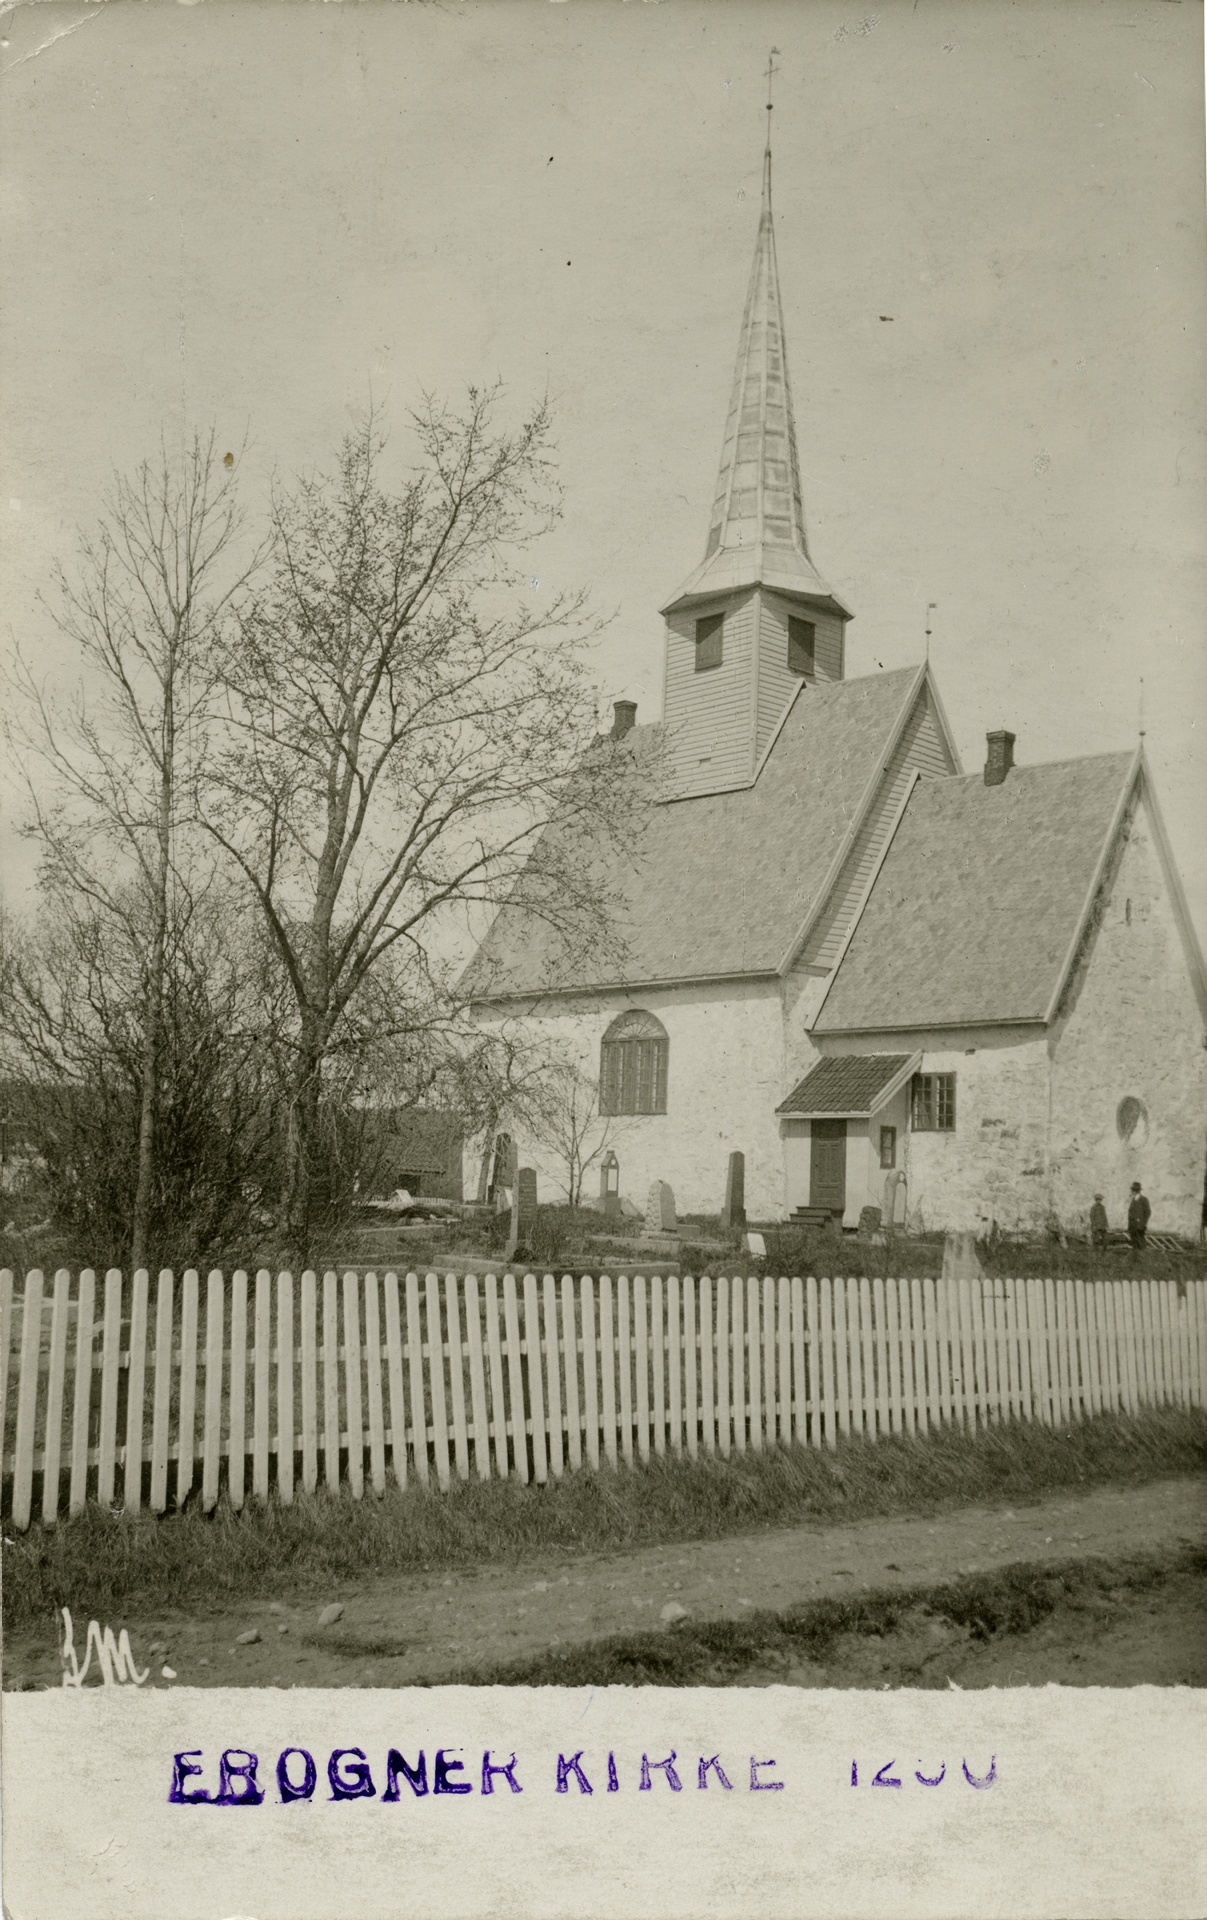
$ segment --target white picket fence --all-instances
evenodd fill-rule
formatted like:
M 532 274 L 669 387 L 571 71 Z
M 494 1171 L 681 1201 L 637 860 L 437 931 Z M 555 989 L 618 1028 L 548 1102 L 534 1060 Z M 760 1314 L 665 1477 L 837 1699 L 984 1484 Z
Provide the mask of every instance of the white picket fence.
M 910 1435 L 947 1425 L 971 1429 L 1018 1418 L 1056 1426 L 1097 1414 L 1166 1404 L 1203 1407 L 1207 1390 L 1207 1281 L 1035 1279 L 609 1278 L 363 1274 L 209 1273 L 203 1291 L 198 1271 L 158 1274 L 150 1327 L 150 1275 L 82 1274 L 30 1272 L 15 1298 L 12 1273 L 0 1273 L 0 1427 L 9 1524 L 28 1527 L 37 1475 L 44 1523 L 93 1501 L 160 1513 L 194 1494 L 209 1511 L 224 1488 L 234 1506 L 319 1485 L 381 1492 L 387 1483 L 516 1476 L 521 1482 L 666 1454 L 737 1453 L 793 1443 L 835 1447 L 840 1436 Z

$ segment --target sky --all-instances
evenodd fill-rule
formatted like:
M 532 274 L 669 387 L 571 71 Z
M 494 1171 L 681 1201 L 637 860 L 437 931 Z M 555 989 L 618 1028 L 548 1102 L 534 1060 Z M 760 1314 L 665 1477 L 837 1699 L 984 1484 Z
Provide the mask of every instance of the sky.
M 602 703 L 629 696 L 648 720 L 661 708 L 662 605 L 702 557 L 758 211 L 768 50 L 778 48 L 773 120 L 777 241 L 811 557 L 849 606 L 848 675 L 919 661 L 933 601 L 931 657 L 965 767 L 979 766 L 988 728 L 1009 727 L 1027 763 L 1145 744 L 1201 939 L 1207 936 L 1207 612 L 1202 8 L 1173 0 L 957 0 L 791 0 L 481 0 L 477 4 L 43 3 L 4 16 L 0 181 L 4 248 L 0 647 L 20 641 L 55 679 L 73 668 L 37 594 L 97 513 L 105 480 L 198 424 L 236 448 L 253 509 L 271 476 L 322 463 L 369 397 L 384 408 L 399 472 L 406 461 L 408 407 L 501 379 L 512 418 L 550 394 L 566 501 L 563 525 L 530 555 L 536 597 L 583 585 L 609 623 L 592 659 Z M 9 904 L 26 900 L 33 867 L 12 785 L 0 789 L 0 857 Z

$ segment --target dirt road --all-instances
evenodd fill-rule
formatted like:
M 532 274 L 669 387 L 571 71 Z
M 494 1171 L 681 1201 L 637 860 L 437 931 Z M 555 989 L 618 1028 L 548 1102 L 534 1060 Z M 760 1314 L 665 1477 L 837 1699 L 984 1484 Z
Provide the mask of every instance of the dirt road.
M 254 1602 L 208 1615 L 122 1617 L 103 1624 L 128 1628 L 139 1665 L 152 1664 L 151 1685 L 397 1686 L 437 1680 L 455 1668 L 486 1666 L 634 1628 L 655 1629 L 666 1617 L 739 1618 L 747 1609 L 782 1609 L 802 1600 L 866 1589 L 921 1585 L 1018 1561 L 1168 1551 L 1207 1539 L 1207 1483 L 1180 1478 L 1128 1490 L 1102 1489 L 1012 1509 L 972 1508 L 934 1516 L 866 1520 L 847 1526 L 819 1525 L 716 1541 L 578 1558 L 546 1556 L 512 1568 L 377 1579 L 290 1601 Z M 11 1636 L 5 1650 L 6 1684 L 59 1684 L 59 1666 L 51 1622 L 43 1631 Z M 332 1602 L 343 1606 L 339 1620 L 320 1628 L 317 1614 Z M 239 1645 L 239 1635 L 256 1631 L 260 1638 Z

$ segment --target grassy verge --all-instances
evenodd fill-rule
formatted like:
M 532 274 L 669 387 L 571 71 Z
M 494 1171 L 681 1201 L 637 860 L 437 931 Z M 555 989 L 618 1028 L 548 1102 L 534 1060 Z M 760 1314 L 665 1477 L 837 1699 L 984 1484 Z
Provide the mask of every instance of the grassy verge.
M 1207 1414 L 1167 1408 L 1132 1419 L 1106 1416 L 1061 1430 L 1014 1422 L 973 1435 L 946 1429 L 916 1439 L 849 1440 L 832 1452 L 796 1447 L 722 1458 L 665 1458 L 633 1471 L 581 1471 L 541 1486 L 496 1481 L 456 1483 L 446 1492 L 393 1488 L 380 1498 L 319 1493 L 283 1506 L 274 1500 L 236 1512 L 223 1501 L 209 1517 L 192 1507 L 177 1515 L 118 1517 L 96 1508 L 54 1526 L 4 1538 L 3 1611 L 5 1628 L 15 1631 L 65 1604 L 84 1617 L 110 1618 L 126 1609 L 217 1611 L 237 1600 L 313 1594 L 333 1584 L 385 1575 L 521 1562 L 534 1555 L 573 1554 L 724 1537 L 798 1524 L 940 1510 L 975 1503 L 1019 1504 L 1061 1491 L 1134 1484 L 1207 1470 Z
M 843 1636 L 884 1639 L 913 1624 L 919 1614 L 964 1631 L 973 1642 L 986 1643 L 1008 1635 L 1021 1635 L 1068 1608 L 1116 1604 L 1132 1592 L 1152 1592 L 1180 1573 L 1207 1574 L 1207 1552 L 1198 1549 L 1160 1559 L 1145 1557 L 1082 1560 L 1054 1565 L 1019 1563 L 991 1573 L 964 1576 L 946 1583 L 803 1603 L 782 1612 L 759 1611 L 739 1621 L 680 1622 L 670 1630 L 628 1633 L 492 1667 L 451 1673 L 440 1684 L 555 1686 L 655 1685 L 664 1687 L 723 1686 L 758 1670 L 788 1669 L 804 1661 L 820 1666 L 833 1661 Z

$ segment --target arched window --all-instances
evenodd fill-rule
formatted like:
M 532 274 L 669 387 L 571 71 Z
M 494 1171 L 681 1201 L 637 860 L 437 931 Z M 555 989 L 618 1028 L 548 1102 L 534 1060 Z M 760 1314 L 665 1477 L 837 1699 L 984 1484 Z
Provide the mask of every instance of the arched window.
M 666 1113 L 669 1040 L 660 1022 L 648 1012 L 635 1010 L 619 1016 L 608 1028 L 601 1045 L 600 1110 L 605 1115 Z

